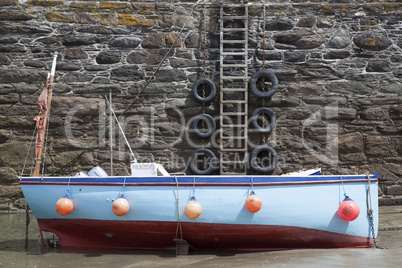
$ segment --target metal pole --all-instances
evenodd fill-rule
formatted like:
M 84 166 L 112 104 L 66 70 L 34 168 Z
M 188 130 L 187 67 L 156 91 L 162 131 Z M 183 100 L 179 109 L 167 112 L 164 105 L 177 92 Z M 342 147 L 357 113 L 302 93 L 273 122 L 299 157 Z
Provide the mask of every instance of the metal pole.
M 110 129 L 109 133 L 110 151 L 110 176 L 113 176 L 113 123 L 112 118 L 113 120 L 112 107 L 112 90 L 110 90 L 109 93 L 109 98 L 110 100 L 109 105 L 109 109 L 110 115 L 109 113 Z

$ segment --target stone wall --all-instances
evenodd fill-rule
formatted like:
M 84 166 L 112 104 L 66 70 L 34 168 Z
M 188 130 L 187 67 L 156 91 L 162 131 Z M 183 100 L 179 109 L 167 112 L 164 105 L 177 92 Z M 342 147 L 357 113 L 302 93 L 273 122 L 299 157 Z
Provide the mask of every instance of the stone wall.
M 191 118 L 202 111 L 202 106 L 192 98 L 191 89 L 194 82 L 203 77 L 213 80 L 219 93 L 219 0 L 210 1 L 204 6 L 202 1 L 191 16 L 196 0 L 146 1 L 124 1 L 0 0 L 0 211 L 24 209 L 24 202 L 17 180 L 27 158 L 24 175 L 29 175 L 32 151 L 33 118 L 36 114 L 36 101 L 51 64 L 53 51 L 59 52 L 55 82 L 46 158 L 46 175 L 67 163 L 94 141 L 94 146 L 83 153 L 75 165 L 67 165 L 59 174 L 71 174 L 100 165 L 108 171 L 110 165 L 108 137 L 95 142 L 108 126 L 107 106 L 104 97 L 112 90 L 114 106 L 117 114 L 124 113 L 120 121 L 139 162 L 158 161 L 170 172 L 190 172 L 187 167 L 187 160 L 192 151 L 203 146 L 203 141 L 188 133 L 187 128 Z M 264 14 L 261 1 L 250 1 L 249 50 L 249 74 L 261 69 L 265 57 L 265 68 L 273 71 L 279 79 L 279 90 L 267 104 L 277 115 L 277 125 L 268 138 L 268 144 L 275 148 L 279 156 L 279 163 L 274 173 L 320 166 L 325 174 L 347 174 L 351 172 L 379 171 L 381 204 L 402 204 L 402 83 L 402 1 L 321 0 L 267 1 Z M 127 175 L 130 156 L 121 134 L 115 130 L 114 174 Z M 220 101 L 216 98 L 204 109 L 218 119 Z M 212 139 L 204 141 L 204 146 L 211 149 L 218 155 L 217 134 Z M 249 112 L 262 105 L 261 100 L 249 94 Z M 260 142 L 261 136 L 250 129 L 250 150 Z M 204 28 L 206 48 L 204 52 Z M 150 84 L 142 91 L 148 80 Z

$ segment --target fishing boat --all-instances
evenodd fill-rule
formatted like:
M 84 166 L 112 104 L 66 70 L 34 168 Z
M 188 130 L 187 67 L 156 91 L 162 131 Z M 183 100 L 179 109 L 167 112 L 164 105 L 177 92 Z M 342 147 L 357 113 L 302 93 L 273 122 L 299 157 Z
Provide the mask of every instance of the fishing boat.
M 155 176 L 152 170 L 158 169 L 156 164 L 148 164 L 143 168 L 135 163 L 132 176 L 44 177 L 28 177 L 20 178 L 20 183 L 25 197 L 38 222 L 39 232 L 50 232 L 58 236 L 57 245 L 61 247 L 94 248 L 119 248 L 123 249 L 148 248 L 167 248 L 176 246 L 175 239 L 183 240 L 197 250 L 257 250 L 354 247 L 370 247 L 373 242 L 372 231 L 376 235 L 378 229 L 372 230 L 372 224 L 378 227 L 377 190 L 378 178 L 377 173 L 369 175 L 321 176 Z M 346 208 L 347 212 L 359 215 L 353 221 L 342 219 L 338 211 L 345 199 L 344 189 L 353 200 L 354 209 Z M 58 214 L 54 206 L 62 198 L 70 199 L 73 205 L 72 212 L 65 216 Z M 123 197 L 129 209 L 121 217 L 114 213 L 113 204 Z M 251 195 L 259 198 L 261 206 L 257 212 L 247 209 L 246 202 Z M 199 216 L 195 218 L 185 211 L 190 202 L 197 202 Z M 371 217 L 366 202 L 370 203 L 374 212 Z M 371 189 L 371 195 L 366 194 Z M 136 173 L 143 173 L 139 177 Z M 41 240 L 44 246 L 43 236 Z
M 320 175 L 320 169 L 304 170 L 281 175 L 197 175 L 171 174 L 158 163 L 138 163 L 130 149 L 134 159 L 131 163 L 131 174 L 124 176 L 110 176 L 100 167 L 95 167 L 88 172 L 81 172 L 67 176 L 45 176 L 40 174 L 41 154 L 43 150 L 57 55 L 55 54 L 51 71 L 38 102 L 39 114 L 35 120 L 37 132 L 33 169 L 29 177 L 20 176 L 19 180 L 24 196 L 38 223 L 41 245 L 46 246 L 49 240 L 53 246 L 64 248 L 160 249 L 176 247 L 177 253 L 188 253 L 189 248 L 200 250 L 226 250 L 245 251 L 314 248 L 369 247 L 375 242 L 378 224 L 378 174 L 346 175 Z M 47 239 L 49 233 L 53 239 Z

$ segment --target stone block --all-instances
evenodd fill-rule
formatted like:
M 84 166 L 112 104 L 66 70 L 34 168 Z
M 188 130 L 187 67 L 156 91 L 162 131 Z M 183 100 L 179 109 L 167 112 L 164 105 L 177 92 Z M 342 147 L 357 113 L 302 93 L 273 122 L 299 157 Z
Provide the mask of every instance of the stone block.
M 111 74 L 111 79 L 124 82 L 129 81 L 136 81 L 141 80 L 145 77 L 144 76 L 143 72 L 139 70 L 139 67 L 135 65 L 125 65 L 112 69 Z
M 356 164 L 365 163 L 367 160 L 367 158 L 364 153 L 344 153 L 346 154 L 339 153 L 339 160 L 344 163 L 349 165 L 352 164 Z
M 351 55 L 349 51 L 345 50 L 331 50 L 324 54 L 324 59 L 345 59 L 350 57 Z
M 178 38 L 177 34 L 173 33 L 168 33 L 170 34 L 166 34 L 165 39 L 166 45 L 169 47 L 173 46 L 172 45 L 175 47 L 181 47 L 181 41 L 180 37 Z M 175 42 L 174 45 L 173 44 L 173 42 Z
M 362 133 L 358 132 L 352 132 L 354 133 L 349 133 L 343 134 L 338 137 L 338 149 L 340 153 L 348 154 L 351 153 L 362 153 L 364 150 L 364 139 Z
M 86 59 L 88 58 L 88 54 L 83 50 L 80 48 L 68 48 L 64 53 L 64 57 L 67 59 Z
M 111 41 L 110 39 L 109 45 L 116 47 L 129 48 L 137 48 L 141 42 L 142 41 L 141 38 L 137 37 L 119 37 L 115 38 L 114 37 Z
M 368 62 L 366 69 L 367 72 L 389 72 L 392 70 L 391 67 L 390 62 L 386 60 L 373 60 Z
M 121 25 L 129 26 L 146 27 L 150 27 L 155 25 L 155 21 L 153 20 L 142 18 L 139 17 L 134 15 L 126 14 L 120 14 L 122 15 L 118 15 L 118 24 Z
M 402 105 L 394 105 L 390 108 L 389 113 L 389 115 L 391 119 L 401 120 L 402 118 Z
M 37 68 L 43 68 L 47 67 L 46 64 L 40 61 L 36 60 L 26 60 L 24 63 L 25 67 L 26 66 Z
M 25 21 L 30 20 L 34 18 L 34 16 L 28 13 L 27 13 L 20 11 L 14 10 L 16 11 L 9 10 L 5 10 L 1 12 L 0 13 L 0 20 L 9 21 Z
M 402 185 L 393 185 L 395 186 L 391 186 L 383 187 L 383 190 L 384 194 L 389 195 L 394 195 L 392 196 L 398 195 L 402 195 Z
M 35 69 L 20 69 L 8 68 L 6 69 L 0 68 L 0 83 L 17 83 L 21 82 L 32 83 L 40 81 L 42 82 L 45 81 L 48 72 Z
M 164 37 L 163 33 L 154 33 L 156 34 L 151 34 L 147 35 L 145 39 L 142 44 L 142 47 L 147 48 L 162 48 L 164 45 Z
M 360 48 L 375 51 L 379 51 L 387 49 L 392 43 L 392 42 L 387 36 L 382 33 L 380 33 L 372 31 L 368 31 L 366 32 L 360 33 L 356 35 L 353 39 L 354 44 Z
M 335 33 L 331 38 L 327 46 L 330 48 L 341 49 L 347 47 L 350 43 L 351 42 L 350 38 L 350 34 L 347 28 L 340 28 L 340 29 L 335 32 Z
M 87 83 L 91 81 L 94 77 L 93 75 L 89 75 L 79 72 L 69 72 L 63 77 L 63 81 L 68 84 L 73 83 Z
M 28 0 L 27 3 L 31 5 L 38 6 L 42 6 L 46 7 L 55 6 L 63 5 L 64 4 L 63 1 L 57 0 Z
M 73 71 L 78 71 L 80 68 L 80 66 L 76 64 L 67 62 L 59 62 L 56 67 L 56 70 Z
M 7 167 L 1 167 L 0 170 L 0 182 L 7 184 L 9 184 L 14 183 L 18 181 L 18 177 L 16 172 L 13 168 Z M 4 195 L 2 194 L 0 194 L 0 195 Z M 0 188 L 2 188 L 1 186 Z
M 307 55 L 305 52 L 299 51 L 285 51 L 284 54 L 284 60 L 288 62 L 302 62 L 306 61 Z
M 387 107 L 375 107 L 373 108 L 369 108 L 361 112 L 361 118 L 365 120 L 385 121 L 389 120 L 389 108 Z
M 389 138 L 382 136 L 367 136 L 365 140 L 365 151 L 367 155 L 374 156 L 383 156 L 390 155 L 390 150 L 391 150 Z
M 280 19 L 276 20 L 270 20 L 262 23 L 261 25 L 262 29 L 265 23 L 265 30 L 268 31 L 283 31 L 290 30 L 294 28 L 293 22 L 289 20 L 285 20 Z
M 188 48 L 200 48 L 201 46 L 201 32 L 191 32 L 186 38 L 184 42 L 185 42 L 185 46 Z
M 62 13 L 53 10 L 52 12 L 47 12 L 45 15 L 46 19 L 51 22 L 57 22 L 68 23 L 72 23 L 75 21 L 74 18 L 74 14 L 72 13 L 66 13 L 62 12 Z
M 196 67 L 201 65 L 201 63 L 197 62 L 198 61 L 187 59 L 171 58 L 169 59 L 170 65 L 174 68 L 181 68 Z
M 306 17 L 302 18 L 297 22 L 296 26 L 301 27 L 306 27 L 311 28 L 315 25 L 317 21 L 316 17 L 310 16 L 311 17 Z
M 122 56 L 120 51 L 106 51 L 104 52 L 100 52 L 96 57 L 96 62 L 99 64 L 112 64 L 120 62 Z
M 69 35 L 65 35 L 63 39 L 63 44 L 67 46 L 78 46 L 89 45 L 94 44 L 98 42 L 98 37 L 97 37 L 94 35 L 83 35 L 67 34 Z
M 10 58 L 10 57 L 5 54 L 0 54 L 0 66 L 3 65 L 10 65 L 12 62 Z
M 156 75 L 156 80 L 159 82 L 178 82 L 187 80 L 187 77 L 183 70 L 175 69 L 167 69 L 165 70 L 159 70 L 159 71 Z

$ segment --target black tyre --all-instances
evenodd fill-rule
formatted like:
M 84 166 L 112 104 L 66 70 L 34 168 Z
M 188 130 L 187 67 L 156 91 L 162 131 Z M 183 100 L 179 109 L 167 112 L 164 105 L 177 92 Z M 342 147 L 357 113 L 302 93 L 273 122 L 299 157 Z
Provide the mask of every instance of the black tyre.
M 208 149 L 196 149 L 190 156 L 189 162 L 189 166 L 193 173 L 197 174 L 198 175 L 208 175 L 210 174 L 219 168 L 219 161 L 218 159 L 212 151 Z M 204 155 L 208 157 L 210 159 L 208 168 L 203 170 L 198 168 L 196 162 L 197 159 L 199 155 Z
M 250 163 L 252 168 L 256 171 L 262 173 L 268 173 L 273 171 L 277 165 L 278 163 L 278 156 L 276 151 L 271 147 L 267 145 L 262 145 L 257 147 L 251 152 L 250 159 Z M 258 158 L 258 155 L 263 152 L 265 152 L 270 156 L 268 160 L 269 164 L 268 166 L 262 165 L 264 161 L 264 159 L 260 160 L 260 158 Z
M 272 97 L 275 93 L 277 89 L 278 85 L 278 80 L 275 74 L 270 71 L 266 70 L 259 70 L 259 71 L 255 73 L 252 75 L 249 83 L 251 91 L 255 96 L 263 98 L 268 98 Z M 261 77 L 265 77 L 269 79 L 272 84 L 270 89 L 269 90 L 264 92 L 260 91 L 257 87 L 257 82 Z
M 261 132 L 265 133 L 270 131 L 275 127 L 276 121 L 276 116 L 274 112 L 270 109 L 266 107 L 260 107 L 255 110 L 252 114 L 251 123 L 254 128 L 260 132 Z M 265 116 L 266 114 L 269 118 L 269 124 L 266 124 L 264 127 L 259 125 L 259 120 L 260 116 Z
M 192 88 L 192 92 L 195 99 L 199 102 L 204 103 L 209 102 L 215 97 L 216 93 L 216 88 L 212 81 L 211 81 L 208 79 L 203 78 L 198 80 L 194 83 L 194 84 Z M 210 92 L 208 96 L 200 96 L 198 93 L 198 87 L 203 85 L 207 86 L 210 88 Z
M 193 121 L 191 122 L 191 126 L 190 126 L 195 135 L 201 138 L 207 138 L 209 137 L 215 132 L 216 128 L 216 123 L 212 116 L 208 114 L 199 114 L 193 118 Z M 208 131 L 206 132 L 201 132 L 201 131 L 198 127 L 198 122 L 202 120 L 207 122 L 207 127 Z

